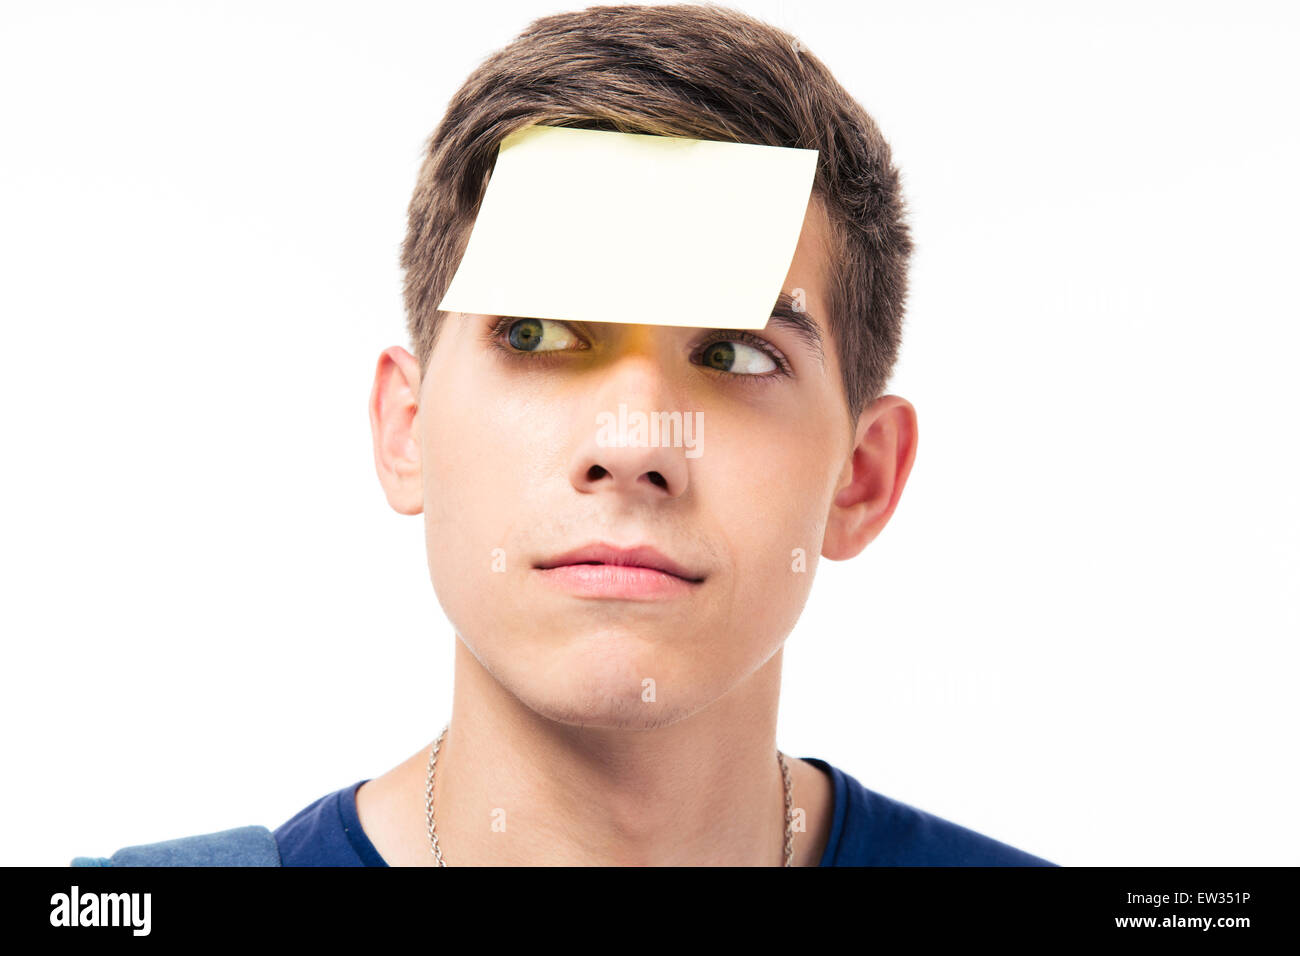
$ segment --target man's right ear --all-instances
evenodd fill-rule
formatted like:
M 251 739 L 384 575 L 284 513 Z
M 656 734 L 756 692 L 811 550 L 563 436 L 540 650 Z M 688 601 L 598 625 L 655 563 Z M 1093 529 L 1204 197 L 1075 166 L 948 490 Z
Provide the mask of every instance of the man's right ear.
M 420 388 L 420 371 L 418 361 L 402 347 L 394 346 L 382 352 L 378 362 L 369 407 L 377 472 L 389 504 L 399 513 L 413 515 L 423 511 L 423 499 L 418 422 L 418 399 Z

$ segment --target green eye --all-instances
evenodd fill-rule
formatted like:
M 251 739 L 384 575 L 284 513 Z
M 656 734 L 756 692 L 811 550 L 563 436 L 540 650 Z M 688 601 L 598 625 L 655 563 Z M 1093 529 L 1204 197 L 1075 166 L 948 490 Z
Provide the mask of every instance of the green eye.
M 705 364 L 720 371 L 736 374 L 761 375 L 778 369 L 776 362 L 762 350 L 738 341 L 722 340 L 708 344 L 700 354 Z
M 525 318 L 511 321 L 507 329 L 507 340 L 513 348 L 523 352 L 552 351 L 580 346 L 581 342 L 562 322 L 535 318 Z M 547 331 L 551 332 L 550 337 L 545 336 Z M 546 345 L 542 344 L 545 337 Z
M 765 340 L 741 330 L 729 330 L 720 334 L 715 330 L 716 338 L 696 348 L 690 360 L 737 380 L 748 380 L 747 384 L 793 376 L 786 359 Z M 534 356 L 541 359 L 545 353 L 586 350 L 592 347 L 572 329 L 567 322 L 533 317 L 517 317 L 501 316 L 486 333 L 485 341 L 494 348 L 513 357 Z M 545 356 L 550 359 L 560 359 L 558 355 Z

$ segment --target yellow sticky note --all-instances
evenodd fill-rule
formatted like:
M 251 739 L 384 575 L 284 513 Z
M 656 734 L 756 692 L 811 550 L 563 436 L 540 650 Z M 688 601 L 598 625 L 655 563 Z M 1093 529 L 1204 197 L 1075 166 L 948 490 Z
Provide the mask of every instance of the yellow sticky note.
M 504 139 L 462 261 L 438 308 L 444 311 L 579 321 L 754 329 L 766 326 L 792 261 L 811 192 L 818 153 L 811 150 L 533 125 Z

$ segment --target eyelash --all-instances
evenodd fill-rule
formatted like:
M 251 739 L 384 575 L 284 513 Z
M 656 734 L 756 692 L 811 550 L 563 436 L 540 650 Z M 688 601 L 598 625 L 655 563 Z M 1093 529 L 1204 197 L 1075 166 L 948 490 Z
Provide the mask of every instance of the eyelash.
M 749 380 L 747 384 L 790 376 L 792 371 L 786 358 L 764 339 L 746 330 L 727 330 L 716 333 L 700 345 L 695 354 L 701 354 L 713 344 L 726 341 L 738 341 L 751 346 L 766 354 L 778 368 L 774 371 L 756 374 L 734 373 L 704 365 L 698 366 L 716 374 L 739 380 Z M 503 343 L 504 335 L 512 325 L 522 319 L 518 317 L 500 317 L 486 332 L 484 338 L 488 344 L 509 356 L 538 360 L 555 359 L 570 350 L 519 351 Z

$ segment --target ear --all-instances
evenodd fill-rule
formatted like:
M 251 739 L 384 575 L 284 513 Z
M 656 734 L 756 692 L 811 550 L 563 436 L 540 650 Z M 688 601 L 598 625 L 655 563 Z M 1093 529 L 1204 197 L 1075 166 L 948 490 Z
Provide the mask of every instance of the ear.
M 822 555 L 832 560 L 846 560 L 859 554 L 880 532 L 893 514 L 911 470 L 917 446 L 917 419 L 914 407 L 900 396 L 884 395 L 862 412 L 855 434 L 855 444 L 837 482 L 824 538 Z
M 423 509 L 423 501 L 418 423 L 418 399 L 420 387 L 420 370 L 417 360 L 403 348 L 395 346 L 384 351 L 379 358 L 369 405 L 376 468 L 388 502 L 399 514 L 418 515 Z

